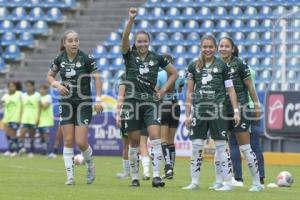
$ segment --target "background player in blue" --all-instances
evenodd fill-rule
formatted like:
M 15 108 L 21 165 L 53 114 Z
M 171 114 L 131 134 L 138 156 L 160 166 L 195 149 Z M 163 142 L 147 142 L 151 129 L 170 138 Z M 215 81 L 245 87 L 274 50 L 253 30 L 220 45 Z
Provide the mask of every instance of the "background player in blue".
M 162 151 L 160 135 L 160 119 L 158 115 L 158 109 L 159 105 L 158 101 L 177 79 L 177 72 L 174 66 L 166 59 L 161 55 L 159 55 L 149 50 L 150 37 L 148 33 L 144 31 L 135 33 L 134 42 L 135 49 L 131 49 L 129 37 L 134 20 L 137 14 L 137 8 L 130 8 L 129 13 L 129 19 L 124 29 L 122 40 L 122 52 L 126 68 L 126 80 L 133 84 L 129 87 L 126 86 L 126 98 L 123 106 L 125 113 L 125 125 L 128 132 L 130 144 L 129 151 L 129 157 L 131 165 L 132 186 L 136 187 L 140 185 L 138 178 L 138 150 L 141 131 L 145 125 L 149 134 L 151 146 L 152 146 L 151 153 L 153 161 L 153 172 L 152 187 L 164 187 L 164 183 L 159 175 L 160 163 L 162 159 Z M 156 92 L 155 89 L 159 67 L 160 67 L 167 71 L 169 75 L 169 79 L 165 87 Z
M 172 88 L 166 93 L 160 106 L 161 112 L 161 132 L 162 148 L 165 161 L 165 174 L 163 178 L 171 179 L 173 178 L 175 161 L 176 153 L 175 149 L 174 140 L 177 128 L 179 124 L 180 112 L 180 106 L 178 102 L 179 94 L 184 86 L 185 82 L 185 77 L 179 76 L 176 81 Z M 162 70 L 158 73 L 157 85 L 156 87 L 158 90 L 164 87 L 168 80 L 168 75 L 166 71 Z M 173 64 L 173 57 L 167 54 L 163 56 L 165 56 Z
M 233 82 L 234 86 L 237 96 L 241 112 L 241 121 L 239 125 L 233 125 L 232 120 L 229 120 L 230 137 L 236 137 L 239 147 L 243 154 L 247 162 L 250 173 L 252 177 L 252 185 L 249 191 L 252 192 L 258 192 L 264 190 L 260 183 L 260 179 L 259 175 L 257 158 L 250 145 L 250 135 L 248 130 L 250 124 L 249 117 L 249 93 L 254 103 L 254 110 L 257 118 L 261 117 L 260 116 L 260 111 L 258 98 L 254 87 L 252 81 L 250 71 L 247 65 L 242 62 L 239 58 L 233 56 L 234 48 L 234 44 L 233 40 L 229 37 L 223 37 L 220 41 L 219 46 L 219 50 L 222 60 L 227 63 Z M 233 109 L 228 105 L 228 114 L 230 118 L 233 113 Z
M 264 163 L 264 159 L 261 148 L 260 143 L 260 134 L 258 131 L 254 131 L 253 126 L 258 126 L 259 124 L 259 120 L 255 119 L 251 119 L 250 122 L 250 144 L 252 149 L 256 155 L 258 162 L 258 166 L 260 178 L 260 182 L 263 186 L 264 182 L 265 174 Z M 236 138 L 234 135 L 230 135 L 229 140 L 230 150 L 231 160 L 232 160 L 234 176 L 233 185 L 242 187 L 244 186 L 242 173 L 241 158 L 239 146 Z M 254 89 L 255 89 L 255 74 L 256 72 L 249 66 L 250 71 L 252 79 L 252 81 Z M 239 51 L 236 45 L 235 44 L 234 49 L 233 56 L 238 57 L 239 55 Z M 254 104 L 252 100 L 250 94 L 249 97 L 249 107 L 250 109 L 254 109 Z M 251 112 L 250 114 L 252 115 L 255 113 Z
M 237 102 L 236 95 L 228 69 L 225 63 L 221 59 L 214 57 L 217 50 L 217 43 L 215 37 L 209 34 L 202 36 L 200 44 L 201 54 L 197 60 L 193 62 L 188 66 L 186 102 L 186 119 L 185 124 L 187 128 L 191 130 L 190 138 L 192 142 L 191 169 L 191 184 L 182 188 L 186 190 L 194 190 L 199 188 L 199 181 L 202 159 L 202 153 L 204 145 L 204 140 L 207 139 L 207 134 L 209 130 L 212 139 L 214 139 L 216 147 L 216 155 L 219 157 L 221 165 L 224 184 L 216 182 L 210 189 L 222 191 L 229 191 L 233 189 L 231 183 L 232 173 L 229 151 L 226 144 L 228 128 L 228 121 L 223 117 L 226 117 L 226 108 L 224 107 L 227 99 L 226 91 L 228 92 L 230 101 L 234 110 L 234 119 L 237 126 L 240 121 L 240 115 Z M 193 105 L 193 112 L 191 112 L 191 108 Z
M 102 84 L 93 57 L 82 52 L 79 48 L 79 38 L 77 32 L 69 30 L 64 33 L 61 42 L 61 53 L 54 59 L 47 76 L 49 83 L 59 91 L 60 95 L 59 99 L 60 123 L 63 132 L 64 144 L 63 155 L 67 176 L 66 185 L 74 185 L 74 165 L 73 161 L 74 151 L 73 147 L 75 142 L 78 146 L 86 162 L 87 172 L 87 184 L 93 183 L 95 179 L 95 166 L 92 159 L 92 149 L 88 143 L 88 126 L 91 121 L 92 115 L 91 77 L 94 77 L 96 91 L 95 108 L 96 112 L 102 112 L 103 108 L 101 104 L 101 96 Z M 55 78 L 59 71 L 63 83 L 57 81 Z

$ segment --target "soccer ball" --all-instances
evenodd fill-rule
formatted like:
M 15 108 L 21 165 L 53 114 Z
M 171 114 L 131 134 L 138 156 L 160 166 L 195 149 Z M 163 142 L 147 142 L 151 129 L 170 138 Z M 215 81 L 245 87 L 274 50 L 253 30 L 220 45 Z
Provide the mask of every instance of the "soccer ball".
M 83 156 L 81 155 L 83 154 L 78 154 L 74 156 L 74 164 L 77 165 L 81 165 L 85 164 L 85 161 Z
M 280 187 L 291 187 L 292 183 L 293 185 L 294 180 L 291 173 L 287 171 L 283 171 L 279 173 L 276 179 L 277 181 L 277 185 Z

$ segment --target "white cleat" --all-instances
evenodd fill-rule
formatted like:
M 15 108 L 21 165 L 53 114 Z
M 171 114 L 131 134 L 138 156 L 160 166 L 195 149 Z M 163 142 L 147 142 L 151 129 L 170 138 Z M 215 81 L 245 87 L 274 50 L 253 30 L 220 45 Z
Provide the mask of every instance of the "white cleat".
M 189 186 L 182 187 L 183 190 L 198 190 L 200 188 L 198 184 L 190 183 L 192 184 L 187 185 Z
M 263 191 L 264 188 L 260 185 L 252 185 L 252 187 L 247 191 L 252 192 L 259 192 Z
M 222 191 L 226 192 L 229 191 L 233 191 L 234 189 L 234 187 L 230 184 L 225 184 L 220 188 L 215 189 L 215 191 Z
M 32 153 L 28 153 L 27 157 L 28 155 L 28 158 L 33 158 L 34 156 L 34 154 Z
M 130 175 L 129 174 L 124 172 L 119 172 L 121 173 L 117 173 L 116 176 L 118 179 L 129 179 L 130 177 Z
M 57 157 L 58 156 L 54 153 L 50 153 L 48 156 L 48 158 L 49 158 L 53 159 Z
M 10 154 L 10 157 L 14 157 L 17 156 L 17 152 L 14 152 Z
M 11 152 L 9 151 L 7 151 L 3 153 L 3 156 L 10 156 L 11 154 Z
M 68 178 L 66 182 L 65 181 L 65 185 L 71 186 L 76 184 L 75 183 L 74 178 Z
M 232 182 L 231 182 L 234 187 L 244 187 L 244 183 L 241 181 L 239 181 L 235 180 L 234 176 L 232 179 Z
M 224 186 L 223 185 L 222 183 L 217 183 L 217 182 L 212 185 L 214 186 L 209 187 L 209 190 L 215 190 L 220 188 Z

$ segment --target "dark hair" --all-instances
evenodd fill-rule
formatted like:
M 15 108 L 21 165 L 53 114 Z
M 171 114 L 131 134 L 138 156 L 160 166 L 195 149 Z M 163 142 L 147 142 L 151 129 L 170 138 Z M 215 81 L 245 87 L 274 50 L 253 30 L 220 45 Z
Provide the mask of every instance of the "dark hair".
M 139 31 L 135 33 L 134 38 L 134 42 L 132 46 L 132 50 L 137 50 L 135 43 L 136 39 L 139 34 L 142 34 L 147 35 L 149 41 L 150 43 L 151 38 L 150 34 L 148 32 L 144 31 Z
M 7 83 L 7 86 L 8 88 L 10 84 L 13 84 L 16 88 L 17 91 L 22 91 L 22 85 L 20 81 L 12 81 Z
M 45 84 L 40 85 L 40 88 L 46 90 L 50 89 L 49 88 L 49 86 L 46 82 Z
M 27 84 L 32 84 L 30 85 L 35 86 L 35 82 L 32 80 L 28 80 L 24 83 Z
M 217 42 L 215 37 L 213 36 L 215 35 L 209 34 L 205 34 L 205 35 L 201 37 L 200 43 L 200 47 L 201 46 L 204 40 L 209 40 L 213 41 L 213 42 L 216 48 L 217 46 Z M 203 55 L 201 53 L 201 56 L 197 59 L 196 63 L 196 67 L 197 67 L 201 70 L 204 66 L 205 59 Z
M 224 37 L 223 36 L 220 40 L 221 42 L 222 39 L 226 39 L 227 40 L 231 43 L 233 50 L 233 51 L 232 55 L 236 57 L 240 56 L 239 55 L 239 51 L 238 48 L 235 44 L 232 38 L 228 36 Z
M 60 42 L 60 49 L 59 47 L 60 51 L 64 51 L 65 49 L 65 48 L 64 44 L 68 34 L 70 33 L 74 33 L 78 34 L 76 31 L 72 30 L 66 30 L 63 34 L 63 35 Z

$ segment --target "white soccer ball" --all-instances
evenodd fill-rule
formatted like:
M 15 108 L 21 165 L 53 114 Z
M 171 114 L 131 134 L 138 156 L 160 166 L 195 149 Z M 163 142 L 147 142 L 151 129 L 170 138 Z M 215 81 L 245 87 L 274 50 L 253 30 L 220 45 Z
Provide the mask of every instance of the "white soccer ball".
M 277 185 L 280 187 L 291 187 L 291 185 L 292 185 L 294 181 L 293 177 L 291 173 L 287 171 L 283 171 L 279 173 L 276 179 L 277 181 Z
M 74 164 L 77 165 L 81 165 L 85 164 L 85 161 L 83 156 L 81 155 L 83 154 L 78 154 L 74 156 Z

